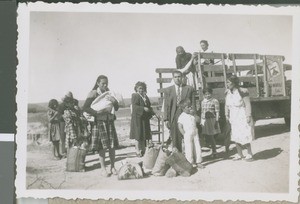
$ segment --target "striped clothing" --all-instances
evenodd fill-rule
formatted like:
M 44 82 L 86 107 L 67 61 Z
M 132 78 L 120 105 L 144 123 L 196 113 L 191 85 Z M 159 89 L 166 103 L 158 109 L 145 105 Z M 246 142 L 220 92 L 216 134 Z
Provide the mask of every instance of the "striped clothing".
M 209 118 L 215 118 L 216 114 L 216 113 L 220 111 L 220 107 L 219 102 L 218 100 L 214 98 L 209 98 L 211 99 L 204 99 L 201 103 L 201 117 L 202 119 Z
M 103 150 L 113 148 L 117 148 L 119 144 L 118 141 L 117 135 L 114 123 L 114 121 L 97 121 L 94 125 L 92 130 L 92 134 L 91 149 L 94 150 Z

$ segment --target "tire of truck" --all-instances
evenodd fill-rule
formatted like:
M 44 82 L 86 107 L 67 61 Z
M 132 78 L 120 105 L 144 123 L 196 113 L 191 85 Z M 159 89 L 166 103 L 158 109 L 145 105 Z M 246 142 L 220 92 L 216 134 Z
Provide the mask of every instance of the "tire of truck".
M 290 117 L 284 117 L 285 125 L 288 127 L 290 127 L 290 123 L 291 121 Z

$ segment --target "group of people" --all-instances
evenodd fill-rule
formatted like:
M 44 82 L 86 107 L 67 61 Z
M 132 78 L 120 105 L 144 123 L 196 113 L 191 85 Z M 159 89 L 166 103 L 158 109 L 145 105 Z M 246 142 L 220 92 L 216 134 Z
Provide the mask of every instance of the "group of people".
M 200 113 L 196 110 L 195 99 L 195 92 L 194 88 L 183 83 L 183 74 L 179 71 L 174 71 L 173 74 L 174 85 L 167 88 L 164 94 L 164 116 L 165 126 L 170 129 L 170 135 L 172 147 L 172 151 L 177 151 L 182 152 L 182 139 L 184 142 L 185 156 L 190 163 L 202 168 L 202 164 L 201 147 L 199 133 L 209 138 L 212 151 L 212 157 L 216 158 L 217 154 L 215 137 L 221 133 L 219 122 L 220 114 L 220 106 L 218 100 L 212 97 L 212 89 L 208 87 L 203 89 L 203 94 L 204 98 L 201 102 L 200 109 Z M 235 142 L 237 151 L 237 155 L 232 159 L 237 160 L 244 159 L 247 161 L 253 161 L 253 156 L 250 143 L 254 138 L 254 131 L 253 120 L 251 114 L 251 107 L 248 89 L 239 87 L 239 81 L 237 76 L 233 75 L 227 79 L 227 89 L 224 95 L 226 103 L 225 104 L 225 114 L 227 122 L 231 125 L 231 141 Z M 247 147 L 247 155 L 243 156 L 243 146 Z M 200 132 L 197 123 L 201 124 Z
M 108 78 L 101 74 L 97 79 L 93 88 L 88 94 L 82 109 L 79 108 L 78 100 L 74 99 L 71 92 L 67 93 L 60 105 L 56 99 L 51 99 L 49 102 L 48 116 L 50 125 L 49 130 L 50 140 L 53 144 L 53 154 L 56 159 L 60 159 L 66 156 L 68 150 L 73 146 L 77 146 L 89 143 L 90 149 L 97 152 L 98 150 L 102 176 L 116 175 L 117 172 L 114 165 L 115 161 L 115 150 L 119 144 L 116 130 L 114 122 L 116 119 L 115 111 L 119 110 L 119 102 L 112 92 L 108 89 Z M 202 89 L 204 97 L 200 104 L 200 110 L 196 110 L 195 92 L 197 88 L 194 81 L 191 83 L 184 79 L 188 73 L 195 73 L 195 71 L 191 71 L 192 64 L 195 64 L 196 56 L 185 52 L 183 48 L 180 46 L 176 48 L 177 55 L 176 64 L 178 69 L 172 73 L 174 83 L 164 91 L 164 100 L 162 109 L 165 125 L 170 131 L 170 136 L 169 141 L 173 151 L 177 151 L 182 152 L 182 140 L 184 144 L 185 155 L 188 161 L 195 166 L 203 168 L 199 133 L 205 135 L 209 138 L 212 150 L 212 158 L 217 156 L 215 136 L 221 133 L 219 124 L 220 112 L 220 106 L 218 100 L 212 97 L 213 89 L 207 87 Z M 250 142 L 254 139 L 253 122 L 251 115 L 251 108 L 248 90 L 240 87 L 238 77 L 233 75 L 227 81 L 227 90 L 224 94 L 226 99 L 225 110 L 226 119 L 231 124 L 231 140 L 236 143 L 237 154 L 235 160 L 245 159 L 249 161 L 253 159 Z M 147 95 L 147 87 L 145 83 L 139 81 L 135 85 L 131 100 L 131 112 L 130 139 L 134 139 L 137 156 L 142 157 L 145 153 L 147 144 L 151 143 L 151 136 L 150 119 L 156 114 L 151 107 L 151 103 Z M 106 171 L 105 160 L 105 155 L 107 149 L 109 153 L 110 163 L 110 171 Z M 203 50 L 208 51 L 208 42 L 204 40 L 200 42 Z M 248 154 L 244 158 L 243 151 L 243 146 L 246 146 Z M 213 63 L 213 60 L 205 61 L 198 63 Z
M 68 92 L 62 100 L 60 105 L 56 99 L 51 99 L 48 104 L 48 109 L 47 114 L 49 121 L 49 132 L 50 140 L 53 144 L 53 155 L 55 159 L 60 159 L 66 156 L 68 149 L 78 142 L 79 135 L 87 134 L 84 125 L 84 121 L 81 116 L 81 112 L 79 108 L 78 101 L 73 96 L 72 92 Z
M 118 139 L 114 122 L 116 120 L 115 111 L 117 111 L 119 107 L 119 103 L 115 96 L 110 91 L 108 87 L 108 78 L 101 74 L 97 79 L 93 88 L 89 93 L 81 110 L 78 105 L 78 100 L 74 99 L 72 93 L 70 92 L 66 95 L 61 104 L 59 104 L 57 100 L 51 99 L 48 106 L 49 130 L 50 140 L 53 144 L 53 154 L 56 159 L 60 159 L 66 156 L 69 149 L 74 146 L 80 146 L 85 149 L 88 143 L 91 150 L 98 151 L 101 168 L 101 175 L 106 176 L 112 174 L 116 175 L 117 172 L 114 166 L 115 156 L 115 148 L 118 147 Z M 109 150 L 109 155 L 111 164 L 110 167 L 110 171 L 107 171 L 105 167 L 105 156 L 106 150 Z

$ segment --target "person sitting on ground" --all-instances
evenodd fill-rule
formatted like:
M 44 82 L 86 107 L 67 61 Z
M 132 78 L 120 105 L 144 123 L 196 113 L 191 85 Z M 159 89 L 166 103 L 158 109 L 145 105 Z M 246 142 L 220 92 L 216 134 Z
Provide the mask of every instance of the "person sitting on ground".
M 183 135 L 185 151 L 185 156 L 190 163 L 195 167 L 201 168 L 205 167 L 201 164 L 202 162 L 202 155 L 200 143 L 197 126 L 196 125 L 197 122 L 201 122 L 199 117 L 194 115 L 194 112 L 192 108 L 191 101 L 187 99 L 180 102 L 179 105 L 183 112 L 180 115 L 178 119 L 178 128 L 182 135 Z M 196 158 L 196 161 L 194 161 L 194 158 Z

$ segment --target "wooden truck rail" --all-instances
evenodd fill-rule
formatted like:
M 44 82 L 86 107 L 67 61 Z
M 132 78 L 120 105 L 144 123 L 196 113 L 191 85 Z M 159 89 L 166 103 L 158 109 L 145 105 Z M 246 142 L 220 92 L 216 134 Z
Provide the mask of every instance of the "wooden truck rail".
M 213 87 L 213 96 L 220 101 L 222 107 L 224 106 L 224 102 L 227 77 L 234 74 L 239 78 L 242 87 L 248 88 L 252 106 L 252 113 L 256 120 L 266 118 L 284 117 L 288 121 L 290 117 L 290 83 L 288 87 L 284 72 L 287 70 L 291 70 L 291 66 L 283 64 L 284 56 L 272 55 L 246 54 L 236 53 L 227 54 L 225 53 L 199 53 L 198 55 L 198 63 L 194 75 L 196 82 L 193 86 L 197 88 L 196 100 L 200 100 L 203 98 L 202 89 L 207 86 Z M 157 68 L 158 77 L 156 80 L 159 85 L 158 93 L 160 93 L 160 102 L 162 102 L 164 89 L 172 83 L 172 72 L 177 69 L 173 68 Z M 207 59 L 214 60 L 215 64 L 202 64 L 200 63 Z M 222 116 L 222 109 L 221 111 L 221 118 Z

